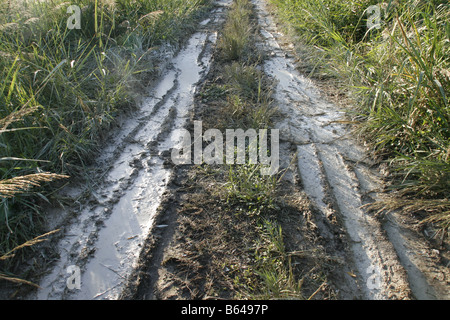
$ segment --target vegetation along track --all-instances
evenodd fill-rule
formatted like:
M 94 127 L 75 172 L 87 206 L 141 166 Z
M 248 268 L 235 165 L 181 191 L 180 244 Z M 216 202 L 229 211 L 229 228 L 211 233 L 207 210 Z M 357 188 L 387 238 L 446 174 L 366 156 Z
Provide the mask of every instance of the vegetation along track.
M 187 199 L 179 196 L 179 190 L 188 188 L 189 173 L 171 164 L 170 150 L 177 147 L 179 129 L 190 126 L 197 110 L 194 106 L 197 91 L 210 72 L 218 73 L 213 58 L 219 34 L 232 0 L 217 1 L 208 18 L 199 23 L 199 27 L 179 52 L 166 56 L 161 77 L 149 93 L 138 112 L 124 122 L 119 131 L 112 136 L 96 164 L 105 169 L 89 200 L 73 216 L 61 214 L 61 209 L 52 209 L 49 229 L 63 227 L 63 234 L 56 238 L 58 255 L 48 274 L 41 278 L 40 289 L 30 295 L 30 299 L 61 299 L 180 298 L 185 294 L 177 286 L 175 277 L 181 258 L 174 259 L 177 250 L 188 241 L 200 241 L 194 237 L 187 239 L 178 214 Z M 253 35 L 256 47 L 263 53 L 264 59 L 258 65 L 259 70 L 275 83 L 272 97 L 277 109 L 272 118 L 273 127 L 280 130 L 281 169 L 294 171 L 281 177 L 301 187 L 311 204 L 311 228 L 329 262 L 335 265 L 318 273 L 326 279 L 323 286 L 316 286 L 307 296 L 322 297 L 317 292 L 326 287 L 330 290 L 323 298 L 364 299 L 448 299 L 448 269 L 434 262 L 435 255 L 418 234 L 410 230 L 405 219 L 394 214 L 383 218 L 371 215 L 363 206 L 376 199 L 383 186 L 382 177 L 361 144 L 356 141 L 342 111 L 327 100 L 312 82 L 302 76 L 296 69 L 291 46 L 275 24 L 264 2 L 253 0 L 252 7 L 257 33 Z M 187 285 L 191 297 L 236 297 L 232 294 L 209 290 L 206 294 L 192 288 L 199 282 L 204 289 L 208 284 L 192 280 Z M 68 269 L 72 265 L 81 269 L 81 290 L 71 290 L 67 285 Z M 63 190 L 68 195 L 78 194 L 77 188 Z M 221 266 L 225 275 L 232 266 Z M 191 204 L 190 211 L 203 211 Z M 229 287 L 243 287 L 235 283 Z M 285 232 L 293 231 L 286 226 Z
M 58 258 L 50 273 L 41 279 L 40 288 L 36 293 L 36 299 L 115 299 L 119 297 L 128 275 L 135 266 L 137 255 L 152 228 L 157 228 L 161 226 L 153 226 L 154 218 L 171 177 L 172 172 L 167 166 L 167 153 L 174 145 L 176 130 L 185 126 L 192 104 L 196 84 L 207 71 L 210 62 L 212 46 L 216 40 L 216 31 L 207 25 L 217 23 L 216 19 L 221 19 L 223 9 L 219 4 L 209 18 L 200 23 L 200 29 L 191 36 L 185 47 L 176 53 L 169 48 L 160 53 L 163 57 L 161 64 L 161 78 L 154 87 L 150 89 L 138 112 L 124 122 L 119 132 L 111 137 L 96 165 L 107 168 L 92 195 L 92 200 L 87 203 L 65 229 L 65 234 L 58 244 Z M 67 271 L 70 266 L 76 266 L 81 269 L 82 290 L 70 290 L 67 286 Z M 61 210 L 55 210 L 51 217 L 65 216 Z
M 382 183 L 378 172 L 372 169 L 370 157 L 353 137 L 349 127 L 345 123 L 342 112 L 335 105 L 328 103 L 311 83 L 296 71 L 293 58 L 288 58 L 287 49 L 281 33 L 277 29 L 262 1 L 254 1 L 262 34 L 265 39 L 263 46 L 271 52 L 272 58 L 265 62 L 265 72 L 272 75 L 279 81 L 275 94 L 282 114 L 282 118 L 277 125 L 282 132 L 281 136 L 295 144 L 298 151 L 298 166 L 305 191 L 318 208 L 318 214 L 323 216 L 323 221 L 329 220 L 336 213 L 346 229 L 353 256 L 354 267 L 360 280 L 361 297 L 368 299 L 401 299 L 415 296 L 422 299 L 448 298 L 448 286 L 445 280 L 440 283 L 439 279 L 447 279 L 448 271 L 444 267 L 438 272 L 433 264 L 426 266 L 417 255 L 422 254 L 433 256 L 430 249 L 421 252 L 410 246 L 413 242 L 405 239 L 407 235 L 400 231 L 401 226 L 392 221 L 383 222 L 367 213 L 363 206 L 377 197 L 377 192 L 381 191 Z M 377 286 L 366 285 L 374 279 L 374 272 L 376 272 Z M 333 237 L 322 226 L 325 237 Z

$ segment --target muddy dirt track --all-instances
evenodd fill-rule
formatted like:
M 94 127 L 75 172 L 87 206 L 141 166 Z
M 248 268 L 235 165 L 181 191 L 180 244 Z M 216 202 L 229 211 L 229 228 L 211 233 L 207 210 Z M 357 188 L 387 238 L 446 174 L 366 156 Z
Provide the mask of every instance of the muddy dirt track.
M 129 117 L 122 120 L 120 127 L 110 138 L 96 163 L 95 182 L 89 200 L 77 203 L 70 209 L 55 208 L 50 211 L 49 229 L 62 228 L 61 232 L 53 240 L 54 250 L 52 262 L 39 284 L 41 288 L 26 299 L 111 299 L 128 298 L 151 299 L 177 298 L 178 290 L 164 280 L 170 272 L 170 265 L 160 266 L 170 248 L 173 235 L 181 236 L 176 224 L 177 208 L 184 198 L 173 198 L 174 189 L 182 188 L 185 180 L 171 163 L 170 150 L 180 145 L 180 129 L 189 126 L 193 117 L 196 92 L 210 71 L 216 42 L 232 0 L 218 1 L 208 16 L 199 23 L 198 29 L 180 49 L 165 47 L 155 53 L 161 67 L 159 77 L 149 89 L 140 109 Z M 293 152 L 297 157 L 294 164 L 296 183 L 312 203 L 316 232 L 320 237 L 326 251 L 337 260 L 331 281 L 338 299 L 450 299 L 448 267 L 439 264 L 439 251 L 428 246 L 426 239 L 414 229 L 414 222 L 394 214 L 378 217 L 370 215 L 362 206 L 373 201 L 383 188 L 383 178 L 377 165 L 371 161 L 362 144 L 356 141 L 343 111 L 329 101 L 314 83 L 301 75 L 296 69 L 294 48 L 277 27 L 264 1 L 253 1 L 259 29 L 257 45 L 267 58 L 261 64 L 262 71 L 277 82 L 273 96 L 280 111 L 274 120 L 276 128 L 280 130 L 280 150 L 283 166 L 289 165 Z M 68 269 L 71 265 L 80 269 L 81 283 L 80 290 L 72 290 L 67 287 Z M 63 190 L 64 195 L 73 199 L 82 199 L 84 189 L 74 186 Z

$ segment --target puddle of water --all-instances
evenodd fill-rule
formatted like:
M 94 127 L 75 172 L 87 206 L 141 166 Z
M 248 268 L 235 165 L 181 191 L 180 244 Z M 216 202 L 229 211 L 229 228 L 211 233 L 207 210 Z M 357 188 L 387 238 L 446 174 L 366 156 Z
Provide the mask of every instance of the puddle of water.
M 119 158 L 115 161 L 114 166 L 108 173 L 107 180 L 113 183 L 123 180 L 129 177 L 132 173 L 134 169 L 132 165 L 132 159 L 138 158 L 139 155 L 142 151 L 142 147 L 137 144 L 131 144 L 126 148 L 125 148 Z
M 153 224 L 153 218 L 170 175 L 169 170 L 155 169 L 140 170 L 140 175 L 134 184 L 133 188 L 120 198 L 119 202 L 113 207 L 110 218 L 106 220 L 104 226 L 98 233 L 98 239 L 95 244 L 95 255 L 87 264 L 81 278 L 82 290 L 78 293 L 70 297 L 74 299 L 117 299 L 120 295 L 122 286 L 126 281 L 126 277 L 133 268 L 142 243 L 145 239 Z
M 298 165 L 304 189 L 305 192 L 311 197 L 322 212 L 326 212 L 328 207 L 324 201 L 325 197 L 325 193 L 322 179 L 322 175 L 316 149 L 314 144 L 309 144 L 305 145 L 297 145 Z
M 298 166 L 305 192 L 325 217 L 330 209 L 327 204 L 336 205 L 344 221 L 345 227 L 350 239 L 356 270 L 359 276 L 364 299 L 383 299 L 388 297 L 391 284 L 398 285 L 399 289 L 405 282 L 405 275 L 401 272 L 402 268 L 395 255 L 395 251 L 390 243 L 380 233 L 379 224 L 361 209 L 363 202 L 358 178 L 348 161 L 353 163 L 364 160 L 364 150 L 356 145 L 345 125 L 340 123 L 345 114 L 323 100 L 317 88 L 308 80 L 300 75 L 294 66 L 294 61 L 285 54 L 278 42 L 279 35 L 274 23 L 266 13 L 263 2 L 255 0 L 262 36 L 267 40 L 263 48 L 272 52 L 264 67 L 266 74 L 273 76 L 278 82 L 274 96 L 278 103 L 278 107 L 283 116 L 275 126 L 281 128 L 281 133 L 288 133 L 284 137 L 297 144 Z M 377 274 L 379 286 L 366 285 L 374 275 L 368 271 L 372 268 L 384 271 Z M 326 197 L 326 185 L 334 199 L 331 203 Z M 352 289 L 354 280 L 349 279 L 346 285 Z M 365 174 L 360 169 L 359 174 Z M 395 269 L 395 276 L 391 275 Z
M 98 194 L 98 204 L 88 205 L 79 215 L 76 222 L 67 231 L 68 236 L 59 242 L 60 258 L 51 272 L 40 283 L 41 288 L 35 298 L 40 299 L 115 299 L 120 295 L 122 288 L 138 257 L 141 246 L 153 226 L 153 220 L 171 174 L 170 170 L 164 168 L 163 160 L 147 149 L 148 142 L 156 141 L 162 133 L 165 137 L 159 142 L 158 153 L 177 146 L 176 130 L 184 126 L 192 107 L 196 84 L 207 70 L 211 56 L 211 50 L 204 50 L 208 40 L 213 43 L 217 37 L 214 33 L 208 38 L 208 32 L 198 32 L 191 37 L 188 44 L 172 61 L 172 67 L 164 73 L 162 79 L 151 92 L 149 98 L 145 100 L 139 113 L 135 117 L 128 120 L 116 138 L 114 147 L 108 146 L 106 153 L 99 159 L 106 161 L 119 151 L 120 155 L 112 163 L 112 168 L 105 177 L 105 183 L 93 192 Z M 67 286 L 68 273 L 67 268 L 72 265 L 79 266 L 81 273 L 81 290 L 69 290 Z M 210 23 L 205 20 L 203 25 Z
M 334 195 L 345 223 L 347 232 L 350 238 L 356 265 L 358 267 L 363 283 L 367 283 L 371 274 L 366 272 L 372 266 L 380 266 L 379 258 L 376 255 L 380 252 L 377 248 L 376 239 L 372 237 L 374 229 L 370 228 L 370 223 L 367 222 L 365 214 L 360 208 L 362 204 L 359 191 L 359 183 L 350 173 L 346 168 L 343 158 L 334 147 L 323 145 L 320 150 L 319 155 L 324 167 L 328 181 L 332 187 L 332 191 Z M 367 290 L 368 288 L 364 286 L 367 299 L 381 299 L 385 297 L 378 289 Z
M 415 298 L 419 300 L 450 300 L 449 272 L 449 265 L 444 265 L 440 263 L 441 259 L 439 251 L 429 246 L 426 238 L 419 236 L 408 227 L 408 218 L 404 214 L 397 212 L 390 212 L 385 216 L 384 223 L 384 227 L 389 238 L 395 247 L 399 258 L 403 265 L 407 268 L 410 285 Z
M 210 18 L 206 19 L 204 21 L 200 22 L 200 25 L 204 26 L 208 24 L 211 20 Z

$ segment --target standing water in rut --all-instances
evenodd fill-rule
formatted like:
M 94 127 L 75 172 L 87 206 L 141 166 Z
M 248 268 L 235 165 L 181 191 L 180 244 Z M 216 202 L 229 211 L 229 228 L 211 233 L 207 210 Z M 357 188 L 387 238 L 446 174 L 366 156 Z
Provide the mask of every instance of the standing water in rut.
M 168 64 L 160 79 L 140 108 L 139 113 L 126 121 L 119 132 L 114 138 L 114 143 L 106 148 L 101 158 L 111 168 L 98 188 L 94 190 L 95 204 L 86 206 L 76 218 L 59 244 L 60 257 L 50 274 L 42 278 L 36 299 L 117 299 L 120 295 L 123 287 L 138 258 L 142 246 L 153 226 L 154 218 L 172 172 L 164 164 L 164 153 L 177 146 L 178 141 L 177 130 L 185 125 L 192 107 L 196 84 L 207 71 L 212 51 L 211 46 L 215 43 L 217 34 L 214 30 L 207 30 L 212 17 L 218 19 L 221 12 L 220 8 L 213 11 L 210 18 L 200 23 L 204 30 L 193 34 L 185 46 Z M 72 291 L 67 285 L 74 267 L 81 271 L 81 287 Z
M 164 267 L 165 250 L 171 253 L 170 234 L 167 242 L 161 241 L 154 246 L 150 255 L 145 251 L 153 236 L 162 230 L 176 231 L 183 240 L 185 233 L 168 224 L 176 224 L 179 207 L 170 203 L 173 214 L 161 220 L 160 213 L 176 175 L 170 160 L 171 151 L 182 148 L 182 134 L 191 122 L 197 90 L 210 72 L 221 80 L 221 69 L 215 65 L 214 52 L 220 29 L 226 18 L 227 9 L 235 0 L 214 1 L 215 7 L 207 18 L 198 24 L 197 32 L 192 34 L 178 53 L 168 50 L 160 76 L 135 114 L 125 119 L 120 129 L 111 136 L 98 161 L 104 172 L 85 204 L 70 219 L 70 223 L 54 222 L 55 227 L 65 225 L 56 250 L 59 255 L 49 273 L 41 279 L 40 288 L 29 298 L 34 299 L 119 299 L 125 296 L 140 296 L 151 299 L 163 297 L 154 294 L 155 279 L 140 279 L 145 294 L 138 294 L 132 278 L 143 269 L 149 269 L 160 278 L 164 293 L 165 278 L 171 266 Z M 293 47 L 279 31 L 268 10 L 266 1 L 251 0 L 251 10 L 259 33 L 254 35 L 257 48 L 266 54 L 257 67 L 275 82 L 272 98 L 278 109 L 272 126 L 280 131 L 281 161 L 289 162 L 291 152 L 298 156 L 293 166 L 299 177 L 298 185 L 312 204 L 317 230 L 334 262 L 336 278 L 330 281 L 342 299 L 433 299 L 447 296 L 434 290 L 426 273 L 415 263 L 414 250 L 409 247 L 394 218 L 388 224 L 369 213 L 363 206 L 376 199 L 383 183 L 365 150 L 352 136 L 351 129 L 344 120 L 345 112 L 327 101 L 314 83 L 300 74 L 290 53 Z M 182 298 L 176 289 L 176 282 L 171 280 L 167 297 Z M 54 209 L 52 215 L 56 217 L 72 215 Z M 231 268 L 225 267 L 223 276 L 227 277 Z M 205 102 L 203 108 L 213 108 Z

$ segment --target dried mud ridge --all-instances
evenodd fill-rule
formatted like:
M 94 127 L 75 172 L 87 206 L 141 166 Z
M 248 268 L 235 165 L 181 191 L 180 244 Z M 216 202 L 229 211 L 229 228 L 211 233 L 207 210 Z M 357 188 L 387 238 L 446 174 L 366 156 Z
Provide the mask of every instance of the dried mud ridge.
M 187 166 L 171 166 L 170 149 L 176 147 L 179 140 L 177 129 L 188 127 L 195 116 L 195 93 L 210 71 L 215 44 L 231 0 L 217 1 L 208 18 L 201 22 L 198 30 L 178 52 L 169 47 L 160 51 L 162 65 L 160 78 L 149 91 L 139 110 L 123 122 L 120 129 L 112 137 L 97 164 L 101 168 L 98 181 L 88 201 L 79 204 L 79 208 L 52 210 L 49 228 L 62 228 L 60 236 L 54 240 L 56 255 L 49 271 L 41 280 L 39 290 L 27 298 L 34 299 L 150 299 L 186 298 L 178 288 L 171 272 L 177 265 L 169 256 L 176 255 L 177 245 L 185 237 L 177 221 L 181 209 L 196 212 L 190 192 L 192 184 Z M 329 271 L 329 280 L 338 299 L 449 299 L 449 269 L 439 263 L 439 253 L 427 245 L 427 241 L 410 228 L 406 218 L 393 214 L 382 219 L 370 215 L 362 206 L 374 200 L 382 187 L 382 177 L 362 146 L 355 141 L 342 111 L 326 100 L 312 82 L 300 75 L 295 67 L 293 48 L 278 29 L 264 1 L 253 1 L 260 31 L 258 45 L 268 58 L 261 64 L 265 73 L 277 82 L 274 95 L 279 111 L 274 126 L 280 130 L 282 167 L 291 168 L 285 178 L 288 188 L 293 188 L 293 194 L 309 198 L 312 207 L 308 233 L 335 265 Z M 81 269 L 81 290 L 68 290 L 67 285 L 67 268 L 74 265 Z M 64 191 L 68 197 L 81 198 L 80 188 L 74 187 Z M 285 225 L 288 231 L 297 232 L 290 222 L 300 219 L 293 216 Z M 189 292 L 188 297 L 208 298 L 196 292 Z M 297 160 L 292 166 L 290 160 L 297 154 Z M 196 279 L 203 288 L 209 285 Z

